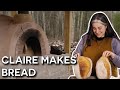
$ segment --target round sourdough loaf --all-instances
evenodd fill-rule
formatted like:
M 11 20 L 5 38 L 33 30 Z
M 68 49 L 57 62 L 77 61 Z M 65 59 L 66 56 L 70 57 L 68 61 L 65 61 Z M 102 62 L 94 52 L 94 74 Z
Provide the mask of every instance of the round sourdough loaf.
M 88 79 L 86 78 L 90 77 L 92 70 L 92 62 L 90 58 L 82 56 L 78 56 L 77 59 L 77 63 L 74 67 L 74 72 L 77 79 Z
M 97 61 L 96 66 L 96 75 L 98 79 L 109 79 L 110 78 L 112 73 L 111 70 L 111 65 L 107 57 L 101 56 L 103 57 L 99 57 L 101 58 Z

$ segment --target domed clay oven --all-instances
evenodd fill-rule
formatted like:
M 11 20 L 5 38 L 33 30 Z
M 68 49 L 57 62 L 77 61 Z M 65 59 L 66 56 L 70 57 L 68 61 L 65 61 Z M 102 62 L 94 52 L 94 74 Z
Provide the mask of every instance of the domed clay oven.
M 45 33 L 40 26 L 35 23 L 32 19 L 31 15 L 27 14 L 18 14 L 14 17 L 12 17 L 4 15 L 0 15 L 0 43 L 1 41 L 0 48 L 0 57 L 2 57 L 6 55 L 7 56 L 11 56 L 13 57 L 18 56 L 29 55 L 31 56 L 36 55 L 40 56 L 43 55 L 50 54 L 50 50 L 47 37 Z

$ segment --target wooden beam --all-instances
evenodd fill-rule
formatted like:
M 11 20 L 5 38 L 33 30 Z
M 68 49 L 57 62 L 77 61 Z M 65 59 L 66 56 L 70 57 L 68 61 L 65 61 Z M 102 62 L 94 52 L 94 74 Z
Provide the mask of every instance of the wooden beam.
M 70 11 L 65 11 L 64 16 L 65 14 L 64 19 L 64 49 L 66 53 L 70 54 L 71 44 L 71 35 L 72 21 L 72 12 Z

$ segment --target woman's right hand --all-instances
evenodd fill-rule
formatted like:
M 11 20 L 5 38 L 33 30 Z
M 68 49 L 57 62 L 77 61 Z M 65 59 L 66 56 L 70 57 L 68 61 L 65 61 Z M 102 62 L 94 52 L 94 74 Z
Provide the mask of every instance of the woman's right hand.
M 81 56 L 80 55 L 79 53 L 78 53 L 77 53 L 74 55 L 76 58 Z

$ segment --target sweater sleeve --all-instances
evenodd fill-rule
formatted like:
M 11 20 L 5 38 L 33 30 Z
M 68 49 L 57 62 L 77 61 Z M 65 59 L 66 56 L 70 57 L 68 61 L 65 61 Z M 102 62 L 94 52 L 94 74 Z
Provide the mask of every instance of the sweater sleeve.
M 81 38 L 78 43 L 75 49 L 72 54 L 73 55 L 77 54 L 78 52 L 81 56 L 82 54 L 83 48 L 85 44 L 85 42 L 87 38 L 86 34 L 85 36 L 81 37 Z
M 115 53 L 116 54 L 114 58 L 112 59 L 111 59 L 114 64 L 119 68 L 120 68 L 120 41 L 114 38 L 112 40 L 112 47 L 113 53 Z

